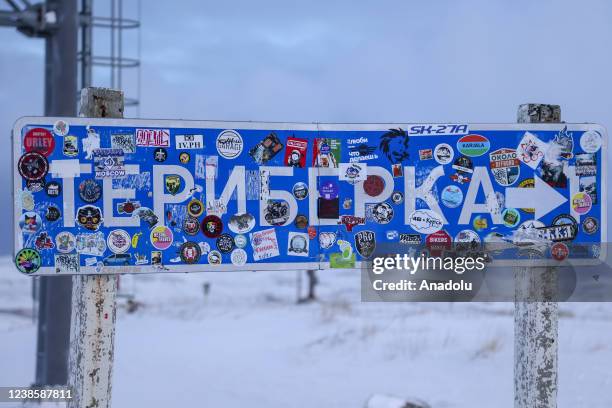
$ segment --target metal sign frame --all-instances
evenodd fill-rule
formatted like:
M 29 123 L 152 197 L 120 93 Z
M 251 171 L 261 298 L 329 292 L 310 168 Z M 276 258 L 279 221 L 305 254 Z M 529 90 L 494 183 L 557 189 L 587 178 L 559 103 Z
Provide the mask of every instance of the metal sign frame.
M 15 253 L 23 247 L 23 235 L 20 231 L 19 220 L 22 214 L 21 201 L 17 194 L 16 186 L 22 186 L 23 179 L 16 170 L 17 162 L 23 153 L 22 146 L 21 131 L 24 126 L 49 126 L 58 121 L 63 120 L 74 126 L 103 126 L 155 128 L 206 129 L 233 129 L 244 130 L 313 132 L 313 134 L 329 132 L 384 132 L 390 129 L 401 128 L 409 131 L 416 130 L 410 137 L 422 137 L 433 138 L 441 129 L 444 137 L 445 128 L 456 126 L 467 126 L 468 131 L 453 136 L 461 136 L 471 132 L 513 131 L 558 131 L 566 125 L 569 132 L 583 132 L 589 130 L 598 130 L 603 136 L 601 151 L 601 169 L 600 182 L 597 187 L 600 200 L 601 215 L 600 220 L 600 242 L 607 242 L 607 132 L 602 126 L 589 124 L 420 124 L 411 123 L 347 124 L 258 122 L 196 121 L 170 120 L 66 118 L 62 117 L 23 117 L 15 123 L 12 136 L 13 156 L 14 247 Z M 247 270 L 282 270 L 288 267 L 287 263 L 267 262 L 250 262 L 240 268 L 228 263 L 217 265 L 202 264 L 182 265 L 171 264 L 169 272 L 222 271 Z M 80 274 L 100 274 L 161 272 L 160 268 L 148 265 L 113 267 L 80 266 Z M 546 265 L 560 265 L 554 260 L 540 260 L 508 259 L 495 261 L 495 266 Z M 312 258 L 305 262 L 291 262 L 289 268 L 294 269 L 326 269 L 331 267 L 330 262 Z M 599 259 L 566 259 L 571 265 L 595 265 L 605 258 L 605 246 L 602 246 Z M 39 275 L 56 275 L 53 267 L 43 266 L 34 274 Z M 316 177 L 323 176 L 322 168 L 316 167 Z M 351 269 L 358 269 L 362 266 L 360 261 L 356 261 Z M 322 231 L 325 227 L 321 224 L 315 224 L 318 230 Z M 312 203 L 309 203 L 309 212 L 312 212 Z M 421 130 L 429 129 L 427 135 Z M 410 230 L 409 226 L 405 224 L 406 230 Z

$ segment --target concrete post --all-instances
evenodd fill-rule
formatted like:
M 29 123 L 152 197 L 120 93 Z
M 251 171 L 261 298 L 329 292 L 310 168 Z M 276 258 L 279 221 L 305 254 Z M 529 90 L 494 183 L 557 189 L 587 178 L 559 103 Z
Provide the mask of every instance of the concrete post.
M 114 355 L 114 346 L 116 311 L 116 296 L 118 275 L 73 275 L 72 310 L 69 368 L 69 386 L 73 388 L 73 400 L 68 405 L 72 408 L 109 408 L 111 404 L 112 374 Z M 124 109 L 124 97 L 122 92 L 103 88 L 87 88 L 82 90 L 80 116 L 95 117 L 122 118 Z
M 558 305 L 556 297 L 558 290 L 557 274 L 555 268 L 549 267 L 515 267 L 515 308 L 514 319 L 515 359 L 514 363 L 515 408 L 557 408 L 557 367 L 558 339 Z M 534 104 L 519 105 L 517 121 L 521 123 L 559 123 L 561 119 L 560 107 L 556 105 Z

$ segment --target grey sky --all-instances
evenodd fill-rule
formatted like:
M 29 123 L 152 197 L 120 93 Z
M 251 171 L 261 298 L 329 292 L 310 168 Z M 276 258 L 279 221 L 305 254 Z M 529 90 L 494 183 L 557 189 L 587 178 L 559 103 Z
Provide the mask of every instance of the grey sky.
M 426 121 L 515 122 L 517 104 L 529 101 L 561 104 L 563 119 L 569 122 L 598 122 L 607 127 L 612 123 L 612 110 L 608 100 L 612 85 L 610 66 L 612 47 L 612 4 L 609 0 L 553 1 L 460 0 L 358 2 L 354 1 L 262 2 L 243 1 L 223 2 L 196 1 L 143 1 L 141 117 L 244 120 L 356 122 L 421 122 Z M 13 122 L 20 116 L 41 114 L 43 101 L 43 40 L 28 39 L 10 28 L 0 28 L 0 126 L 8 140 Z M 8 216 L 11 168 L 8 148 L 0 151 L 0 197 L 0 210 Z M 10 217 L 2 217 L 0 227 L 4 232 L 10 230 Z M 1 243 L 0 251 L 8 251 L 8 243 Z

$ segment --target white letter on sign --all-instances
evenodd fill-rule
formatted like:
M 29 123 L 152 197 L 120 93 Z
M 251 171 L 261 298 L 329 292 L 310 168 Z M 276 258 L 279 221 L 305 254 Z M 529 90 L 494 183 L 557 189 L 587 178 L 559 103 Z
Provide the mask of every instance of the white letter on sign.
M 293 167 L 276 167 L 260 166 L 260 173 L 261 193 L 260 198 L 260 226 L 270 226 L 271 224 L 266 221 L 264 209 L 267 205 L 267 200 L 283 200 L 287 202 L 289 206 L 289 219 L 282 225 L 287 225 L 292 223 L 297 214 L 297 203 L 291 192 L 280 190 L 272 190 L 269 188 L 270 184 L 270 176 L 284 176 L 293 177 Z
M 407 226 L 411 214 L 416 210 L 416 199 L 419 198 L 423 200 L 429 207 L 433 211 L 441 217 L 443 224 L 448 224 L 448 222 L 439 206 L 437 199 L 431 191 L 437 179 L 445 174 L 443 166 L 440 165 L 433 169 L 419 187 L 416 189 L 415 174 L 415 167 L 411 166 L 404 167 L 404 171 L 405 211 L 404 219 Z
M 385 186 L 382 192 L 376 197 L 369 196 L 365 191 L 363 186 L 365 181 L 360 181 L 355 184 L 355 217 L 365 217 L 365 207 L 366 203 L 378 203 L 383 202 L 390 197 L 394 189 L 394 181 L 392 175 L 385 168 L 378 166 L 368 166 L 368 176 L 378 175 L 384 179 Z
M 110 227 L 123 227 L 140 226 L 140 221 L 137 217 L 125 216 L 115 217 L 113 211 L 114 208 L 113 203 L 115 199 L 126 199 L 130 200 L 135 198 L 135 189 L 113 189 L 112 184 L 112 178 L 104 178 L 102 182 L 103 183 L 104 225 Z M 139 165 L 126 165 L 125 167 L 127 175 L 132 175 L 139 174 Z
M 165 213 L 165 204 L 170 203 L 180 203 L 185 201 L 191 197 L 191 191 L 194 186 L 194 181 L 190 172 L 184 167 L 173 165 L 153 165 L 153 191 L 154 211 L 159 220 L 159 226 L 164 225 Z M 165 193 L 165 175 L 177 175 L 181 177 L 183 182 L 182 190 L 174 195 Z
M 206 166 L 206 208 L 219 208 L 220 210 L 218 214 L 219 216 L 227 212 L 228 203 L 235 189 L 237 192 L 237 214 L 242 214 L 246 213 L 246 203 L 245 170 L 245 166 L 234 166 L 218 200 L 216 199 L 215 190 L 215 183 L 216 179 L 214 173 L 217 167 L 211 166 Z
M 80 174 L 87 174 L 91 173 L 91 164 L 87 163 L 77 163 L 76 169 L 73 160 L 52 160 L 50 167 L 52 171 L 53 177 L 62 179 L 63 191 L 63 227 L 75 227 L 75 211 L 74 182 L 74 178 L 80 176 Z
M 474 169 L 473 176 L 468 188 L 458 223 L 461 224 L 469 224 L 473 213 L 489 213 L 494 224 L 503 224 L 503 222 L 500 211 L 496 211 L 494 206 L 489 206 L 485 203 L 479 204 L 475 203 L 477 194 L 479 190 L 480 185 L 482 185 L 485 197 L 493 198 L 495 194 L 490 177 L 489 176 L 486 167 L 479 166 Z

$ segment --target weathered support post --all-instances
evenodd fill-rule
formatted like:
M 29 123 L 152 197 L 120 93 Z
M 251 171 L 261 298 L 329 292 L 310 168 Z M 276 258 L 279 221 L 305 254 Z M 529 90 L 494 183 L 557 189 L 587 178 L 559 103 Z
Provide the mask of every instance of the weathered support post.
M 515 267 L 515 296 L 514 331 L 515 351 L 514 366 L 515 408 L 557 408 L 557 400 L 558 305 L 556 297 L 558 290 L 557 272 L 554 267 L 529 267 Z M 519 106 L 517 122 L 522 123 L 559 123 L 562 119 L 559 105 L 525 104 Z
M 114 357 L 114 346 L 116 311 L 116 296 L 118 275 L 74 275 L 73 282 L 69 369 L 69 385 L 73 390 L 73 398 L 69 406 L 73 408 L 103 408 L 111 406 L 112 373 Z M 80 116 L 94 117 L 123 118 L 124 98 L 121 91 L 99 88 L 84 88 L 81 94 Z

